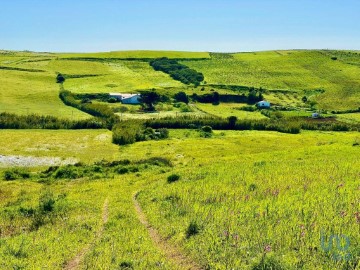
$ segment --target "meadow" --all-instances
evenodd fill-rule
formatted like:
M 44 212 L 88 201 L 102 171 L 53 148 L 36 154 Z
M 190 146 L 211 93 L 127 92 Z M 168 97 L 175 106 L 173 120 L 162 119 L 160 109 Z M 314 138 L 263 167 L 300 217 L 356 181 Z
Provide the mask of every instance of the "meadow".
M 53 143 L 34 135 L 26 141 L 26 146 L 31 149 L 46 145 L 49 150 L 38 150 L 34 155 L 74 155 L 82 162 L 89 164 L 102 159 L 136 162 L 158 157 L 171 162 L 171 166 L 160 163 L 143 163 L 149 165 L 129 165 L 130 172 L 122 170 L 117 173 L 109 173 L 105 167 L 94 167 L 96 174 L 75 179 L 54 179 L 50 177 L 38 179 L 35 175 L 41 169 L 31 168 L 32 176 L 28 179 L 0 182 L 1 206 L 1 227 L 0 264 L 2 269 L 34 269 L 40 268 L 65 269 L 78 255 L 80 262 L 75 269 L 127 269 L 187 269 L 178 258 L 172 257 L 162 245 L 155 241 L 142 223 L 134 203 L 135 195 L 152 229 L 168 244 L 191 261 L 192 269 L 290 269 L 349 269 L 358 269 L 360 252 L 358 243 L 360 234 L 359 214 L 359 162 L 357 158 L 360 138 L 358 133 L 310 132 L 294 135 L 271 132 L 247 131 L 214 131 L 213 138 L 201 138 L 197 130 L 171 130 L 169 139 L 161 141 L 149 141 L 116 148 L 107 140 L 102 141 L 98 154 L 85 154 L 101 144 L 95 139 L 108 133 L 103 131 L 84 131 L 80 135 L 72 132 L 47 131 L 35 132 L 49 138 L 51 132 L 58 137 Z M 28 150 L 14 141 L 7 141 L 7 155 L 27 154 Z M 53 198 L 54 206 L 51 212 L 43 214 L 40 225 L 36 214 L 43 205 L 43 200 Z M 331 235 L 343 235 L 349 239 L 349 247 L 343 242 L 339 248 L 335 244 L 328 250 L 328 242 Z M 89 143 L 84 153 L 72 154 L 66 150 L 78 147 L 79 141 L 74 138 L 86 138 Z M 14 137 L 24 135 L 20 133 L 3 130 L 2 136 Z M 169 183 L 167 179 L 171 174 L 181 177 L 175 182 Z

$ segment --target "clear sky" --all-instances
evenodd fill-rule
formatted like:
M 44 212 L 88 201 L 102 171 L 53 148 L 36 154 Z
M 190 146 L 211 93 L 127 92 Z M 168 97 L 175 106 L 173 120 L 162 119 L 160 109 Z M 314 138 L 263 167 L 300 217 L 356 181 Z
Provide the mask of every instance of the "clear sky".
M 64 52 L 85 52 L 144 49 L 151 50 L 219 51 L 229 52 L 280 49 L 360 49 L 360 0 L 205 0 L 147 0 L 0 0 L 0 49 Z

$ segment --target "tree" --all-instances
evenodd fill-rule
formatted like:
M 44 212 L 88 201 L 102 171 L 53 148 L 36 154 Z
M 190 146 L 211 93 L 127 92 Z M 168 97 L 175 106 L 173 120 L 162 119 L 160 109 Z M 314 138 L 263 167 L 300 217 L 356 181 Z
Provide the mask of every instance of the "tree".
M 230 116 L 228 117 L 229 125 L 231 128 L 234 128 L 237 120 L 237 117 L 235 116 Z
M 213 100 L 212 104 L 214 105 L 218 105 L 220 102 L 220 96 L 218 92 L 213 92 L 212 95 Z
M 185 92 L 178 92 L 174 97 L 177 102 L 183 102 L 187 104 L 189 103 L 189 99 Z
M 65 77 L 60 73 L 59 73 L 56 78 L 56 82 L 59 83 L 63 83 L 65 81 Z
M 308 97 L 304 96 L 303 95 L 302 100 L 305 104 L 306 103 L 308 99 L 306 98 Z
M 253 104 L 256 103 L 257 99 L 258 101 L 257 97 L 258 98 L 256 94 L 257 94 L 256 90 L 252 89 L 251 89 L 248 96 L 248 102 L 249 104 Z
M 148 111 L 155 111 L 154 103 L 155 105 L 160 99 L 160 95 L 155 92 L 155 90 L 151 90 L 153 91 L 145 91 L 141 93 L 141 102 L 145 104 L 147 108 L 145 109 Z

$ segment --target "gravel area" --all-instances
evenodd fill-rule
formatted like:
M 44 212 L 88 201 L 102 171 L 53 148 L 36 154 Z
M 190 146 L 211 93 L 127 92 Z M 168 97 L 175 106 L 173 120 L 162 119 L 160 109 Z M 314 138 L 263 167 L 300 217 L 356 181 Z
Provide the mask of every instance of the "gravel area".
M 71 158 L 63 159 L 59 157 L 44 157 L 22 156 L 12 156 L 0 155 L 0 167 L 4 168 L 5 167 L 27 167 L 48 166 L 57 166 L 61 165 L 74 164 L 78 162 L 78 160 L 74 158 Z

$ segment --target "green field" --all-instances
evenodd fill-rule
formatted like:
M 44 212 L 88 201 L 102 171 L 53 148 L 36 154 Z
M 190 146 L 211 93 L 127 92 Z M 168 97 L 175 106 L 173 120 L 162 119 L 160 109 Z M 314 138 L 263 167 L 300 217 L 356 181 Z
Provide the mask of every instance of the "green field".
M 325 93 L 316 97 L 321 108 L 332 109 L 344 109 L 349 107 L 356 108 L 360 105 L 359 100 L 360 94 L 359 90 L 360 84 L 359 80 L 360 72 L 359 65 L 356 63 L 360 63 L 360 55 L 354 52 L 352 60 L 355 64 L 349 62 L 341 56 L 335 61 L 331 59 L 332 52 L 322 51 L 271 51 L 267 52 L 242 53 L 231 55 L 225 58 L 220 56 L 216 57 L 211 60 L 181 62 L 203 73 L 208 84 L 218 84 L 241 85 L 258 87 L 262 87 L 268 89 L 282 89 L 296 92 L 300 95 L 305 95 L 304 90 L 312 90 L 321 89 L 325 90 Z
M 0 181 L 1 210 L 0 219 L 1 228 L 0 263 L 2 269 L 24 268 L 31 269 L 35 267 L 61 269 L 73 261 L 76 256 L 81 257 L 80 269 L 115 269 L 122 265 L 130 264 L 136 269 L 184 269 L 182 258 L 173 257 L 164 242 L 185 256 L 192 266 L 200 265 L 203 269 L 252 269 L 261 263 L 292 269 L 318 269 L 319 265 L 326 269 L 341 269 L 347 264 L 354 264 L 359 260 L 360 250 L 357 244 L 360 236 L 359 226 L 354 215 L 359 211 L 358 196 L 358 179 L 360 164 L 358 158 L 358 146 L 352 146 L 360 138 L 358 133 L 315 132 L 304 132 L 298 136 L 272 132 L 238 131 L 215 132 L 214 137 L 209 139 L 201 138 L 195 130 L 170 131 L 170 139 L 162 141 L 151 141 L 118 148 L 111 145 L 104 131 L 63 132 L 55 131 L 3 131 L 2 138 L 14 138 L 28 134 L 26 148 L 13 140 L 8 139 L 0 146 L 7 149 L 5 155 L 74 156 L 87 163 L 104 158 L 108 160 L 117 159 L 141 160 L 160 156 L 171 161 L 174 167 L 154 165 L 139 167 L 139 172 L 99 177 L 45 182 L 30 180 Z M 322 246 L 320 238 L 323 233 L 327 239 L 332 235 L 345 235 L 349 240 L 349 259 L 332 260 Z M 34 218 L 27 211 L 38 208 L 44 193 L 55 198 L 55 208 L 34 230 Z M 139 205 L 152 228 L 150 234 L 141 222 L 141 216 L 134 206 L 133 195 L 138 192 Z M 169 184 L 166 180 L 169 174 L 180 174 L 180 181 Z M 191 236 L 186 236 L 190 222 L 196 225 L 197 231 Z M 153 241 L 154 230 L 163 240 L 159 242 Z M 82 143 L 87 144 L 83 151 L 75 151 Z M 34 151 L 28 150 L 41 147 L 48 149 Z M 50 136 L 55 136 L 54 142 L 49 141 Z
M 221 117 L 225 117 L 226 118 L 230 116 L 235 116 L 239 119 L 246 119 L 253 120 L 262 119 L 266 119 L 266 117 L 259 112 L 249 112 L 241 110 L 239 109 L 244 106 L 244 104 L 228 103 L 223 103 L 218 105 L 206 104 L 200 104 L 200 103 L 196 105 L 199 109 L 209 114 Z
M 107 130 L 59 130 L 55 131 L 51 130 L 0 130 L 1 141 L 0 148 L 0 154 L 5 155 L 30 156 L 39 157 L 51 157 L 72 158 L 87 163 L 92 163 L 104 159 L 113 160 L 117 158 L 118 154 L 118 146 L 111 144 L 111 132 Z
M 65 106 L 58 97 L 59 88 L 54 82 L 54 75 L 47 73 L 41 73 L 18 71 L 0 70 L 1 77 L 0 82 L 0 111 L 4 111 L 19 114 L 26 114 L 35 113 L 45 115 L 51 115 L 63 118 L 78 119 L 90 118 L 88 115 L 70 107 Z
M 91 115 L 64 104 L 59 97 L 60 90 L 64 102 L 103 118 L 76 122 L 34 116 L 30 118 L 1 115 L 1 127 L 22 128 L 56 128 L 51 121 L 71 130 L 17 129 L 0 129 L 0 270 L 29 269 L 167 269 L 246 270 L 321 269 L 360 270 L 360 161 L 359 157 L 360 141 L 359 129 L 360 117 L 360 54 L 352 51 L 297 51 L 293 50 L 228 54 L 162 51 L 133 51 L 98 53 L 43 53 L 0 51 L 0 113 L 51 115 L 69 120 L 90 119 Z M 167 74 L 152 69 L 148 61 L 157 57 L 170 57 L 205 75 L 205 81 L 197 87 L 173 79 Z M 125 105 L 110 99 L 108 95 L 79 95 L 84 94 L 119 92 L 133 93 L 154 88 L 162 95 L 154 105 L 155 111 L 149 114 L 144 105 Z M 275 106 L 269 111 L 245 111 L 239 109 L 250 104 L 232 102 L 230 98 L 241 100 L 250 90 L 240 86 L 264 88 L 263 96 Z M 190 97 L 194 94 L 227 95 L 229 103 L 204 100 L 175 101 L 173 96 L 181 90 Z M 316 110 L 329 119 L 309 119 Z M 57 72 L 66 77 L 63 85 L 56 83 Z M 322 130 L 354 130 L 350 131 L 326 131 Z
M 0 56 L 1 93 L 0 100 L 0 107 L 2 111 L 25 114 L 29 112 L 80 119 L 88 116 L 62 105 L 57 97 L 58 87 L 55 83 L 56 72 L 79 77 L 67 79 L 64 85 L 66 89 L 76 93 L 136 92 L 140 90 L 156 88 L 160 92 L 172 95 L 178 91 L 184 91 L 189 94 L 195 93 L 202 94 L 200 90 L 185 85 L 170 78 L 167 74 L 153 70 L 144 59 L 163 57 L 189 59 L 180 62 L 205 74 L 205 82 L 211 86 L 205 88 L 207 93 L 212 88 L 221 93 L 232 93 L 232 90 L 218 90 L 215 85 L 235 85 L 260 87 L 270 90 L 265 93 L 265 98 L 274 104 L 302 107 L 301 97 L 305 96 L 318 103 L 318 108 L 333 110 L 357 109 L 360 105 L 359 100 L 360 55 L 356 52 L 336 51 L 276 51 L 229 54 L 216 54 L 188 52 L 136 51 L 83 54 L 62 54 L 1 51 Z M 281 92 L 271 92 L 275 89 L 285 90 Z M 193 60 L 197 58 L 208 58 L 205 60 Z M 333 56 L 337 56 L 337 60 L 331 60 Z M 137 58 L 141 60 L 132 61 L 128 60 Z

